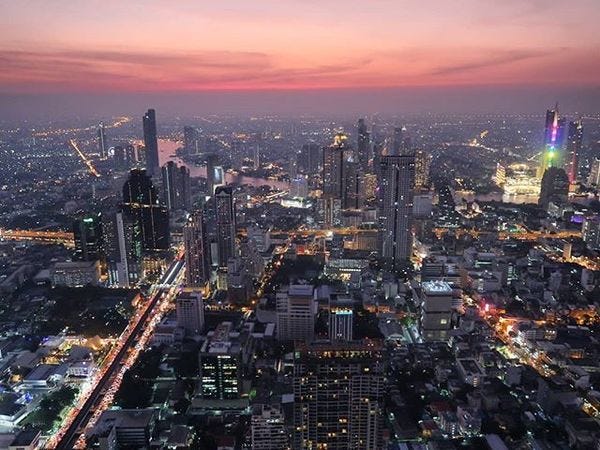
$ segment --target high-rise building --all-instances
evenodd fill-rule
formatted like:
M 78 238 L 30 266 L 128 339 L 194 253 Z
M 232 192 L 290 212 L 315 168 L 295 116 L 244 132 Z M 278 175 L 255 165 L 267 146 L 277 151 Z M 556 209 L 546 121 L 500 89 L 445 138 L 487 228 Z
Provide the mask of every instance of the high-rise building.
M 184 126 L 184 149 L 185 153 L 189 155 L 193 155 L 199 153 L 199 145 L 200 133 L 198 129 L 194 127 L 190 126 Z
M 189 209 L 191 205 L 191 199 L 190 190 L 191 190 L 189 169 L 183 165 L 179 167 L 172 161 L 168 161 L 162 168 L 162 180 L 165 203 L 169 210 Z
M 291 285 L 285 290 L 279 291 L 276 296 L 277 339 L 287 341 L 297 341 L 310 342 L 314 339 L 315 313 L 314 286 L 310 285 Z
M 380 211 L 381 256 L 390 262 L 394 269 L 402 262 L 409 259 L 412 254 L 412 242 L 413 206 L 415 167 L 415 155 L 390 155 L 381 157 L 381 186 Z
M 160 203 L 151 179 L 143 169 L 133 169 L 123 187 L 123 210 L 128 214 L 138 223 L 141 233 L 140 237 L 143 249 L 148 251 L 165 250 L 169 249 L 169 216 L 168 209 L 160 204 Z
M 183 238 L 185 250 L 186 284 L 192 287 L 204 287 L 210 279 L 210 256 L 204 216 L 201 211 L 198 211 L 191 216 L 183 228 Z
M 222 322 L 213 332 L 208 335 L 201 348 L 199 355 L 201 396 L 208 399 L 227 400 L 239 398 L 241 391 L 242 368 L 241 347 L 240 343 L 232 340 L 229 334 L 233 331 L 231 322 Z
M 138 281 L 140 270 L 139 270 L 142 254 L 142 249 L 141 232 L 138 222 L 128 214 L 120 211 L 104 223 L 104 228 L 106 237 L 109 278 L 109 283 L 123 287 L 127 287 Z
M 351 307 L 345 306 L 337 306 L 331 305 L 329 313 L 329 337 L 331 341 L 353 341 L 353 311 Z
M 75 247 L 74 259 L 85 261 L 103 260 L 105 256 L 105 243 L 103 233 L 103 227 L 101 214 L 95 214 L 86 216 L 79 220 L 75 220 L 73 224 L 73 228 Z
M 153 176 L 158 174 L 160 169 L 159 162 L 158 144 L 157 135 L 156 115 L 154 109 L 150 109 L 143 115 L 143 130 L 144 142 L 146 157 L 146 168 L 149 175 Z
M 221 186 L 216 188 L 214 199 L 215 209 L 217 244 L 217 250 L 218 264 L 220 268 L 226 268 L 230 257 L 236 256 L 236 215 L 234 197 L 232 188 L 227 186 Z
M 177 325 L 182 328 L 188 333 L 193 335 L 197 335 L 201 333 L 204 327 L 204 306 L 202 294 L 197 292 L 183 292 L 176 297 L 176 309 Z
M 554 167 L 549 167 L 544 173 L 541 182 L 541 189 L 538 204 L 544 208 L 547 208 L 550 202 L 557 203 L 563 203 L 567 201 L 569 188 L 569 180 L 567 175 L 562 168 Z
M 312 176 L 318 173 L 321 167 L 322 163 L 321 148 L 314 141 L 303 145 L 300 152 L 297 156 L 297 168 L 304 174 Z
M 364 173 L 368 172 L 370 160 L 372 159 L 370 141 L 370 135 L 367 129 L 365 119 L 359 118 L 357 125 L 357 143 L 358 163 L 362 172 Z
M 588 248 L 596 251 L 600 250 L 600 217 L 598 216 L 585 217 L 585 219 L 582 228 L 582 237 Z
M 421 310 L 420 329 L 422 337 L 426 341 L 443 341 L 447 340 L 452 321 L 452 306 L 453 294 L 451 286 L 446 281 L 424 281 L 421 286 Z
M 562 164 L 565 124 L 565 120 L 559 117 L 558 105 L 552 110 L 547 110 L 545 123 L 543 149 L 540 165 L 537 176 L 541 178 L 549 167 L 560 167 Z
M 429 177 L 431 161 L 431 155 L 423 150 L 415 150 L 415 189 L 418 190 L 425 188 L 429 185 Z
M 338 342 L 329 344 L 298 345 L 294 354 L 294 376 L 293 380 L 294 402 L 294 422 L 293 449 L 362 450 L 379 450 L 383 448 L 383 414 L 385 386 L 383 357 L 381 345 L 375 342 L 363 343 L 347 343 Z
M 105 159 L 108 155 L 108 149 L 109 147 L 106 138 L 106 131 L 104 123 L 100 121 L 97 132 L 98 138 L 98 149 L 100 158 Z
M 395 127 L 394 130 L 392 145 L 392 155 L 402 155 L 410 152 L 411 148 L 411 141 L 409 136 L 408 136 L 406 127 Z
M 566 157 L 564 167 L 570 182 L 572 184 L 576 182 L 579 168 L 579 158 L 581 151 L 583 139 L 583 129 L 582 120 L 568 122 L 568 129 L 566 147 Z
M 340 200 L 342 209 L 360 209 L 363 197 L 362 174 L 360 167 L 347 143 L 347 136 L 341 134 L 337 134 L 334 139 L 334 143 L 323 149 L 323 199 L 335 199 Z
M 588 180 L 587 180 L 589 185 L 598 186 L 600 186 L 600 157 L 592 158 L 590 172 L 588 176 Z
M 206 168 L 207 192 L 209 196 L 212 196 L 214 193 L 216 185 L 216 180 L 218 177 L 216 173 L 218 162 L 218 155 L 214 154 L 208 154 L 206 161 Z
M 252 406 L 251 427 L 251 446 L 252 450 L 285 450 L 289 449 L 289 444 L 284 417 L 281 411 L 270 405 L 258 404 Z
M 308 197 L 308 183 L 307 179 L 303 176 L 299 176 L 294 178 L 290 181 L 290 197 L 304 199 Z

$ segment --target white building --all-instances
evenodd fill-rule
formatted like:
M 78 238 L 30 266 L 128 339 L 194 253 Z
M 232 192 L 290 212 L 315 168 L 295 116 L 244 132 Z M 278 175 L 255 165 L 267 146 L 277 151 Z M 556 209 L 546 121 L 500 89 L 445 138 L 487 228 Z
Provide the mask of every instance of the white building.
M 451 327 L 453 296 L 453 292 L 451 287 L 446 281 L 428 281 L 422 283 L 421 306 L 421 332 L 422 336 L 425 341 L 443 341 L 447 340 L 449 331 Z
M 191 334 L 198 334 L 202 333 L 204 326 L 204 305 L 201 293 L 197 292 L 183 292 L 176 298 L 176 313 L 178 326 L 184 329 Z
M 353 311 L 351 307 L 334 306 L 330 308 L 329 319 L 329 337 L 331 341 L 353 341 Z
M 287 290 L 284 290 L 277 293 L 276 298 L 277 336 L 278 340 L 296 340 L 310 342 L 314 339 L 315 315 L 314 286 L 310 285 L 290 285 Z
M 285 427 L 284 415 L 277 409 L 268 405 L 257 405 L 252 408 L 251 429 L 252 450 L 282 450 L 288 448 L 288 438 Z

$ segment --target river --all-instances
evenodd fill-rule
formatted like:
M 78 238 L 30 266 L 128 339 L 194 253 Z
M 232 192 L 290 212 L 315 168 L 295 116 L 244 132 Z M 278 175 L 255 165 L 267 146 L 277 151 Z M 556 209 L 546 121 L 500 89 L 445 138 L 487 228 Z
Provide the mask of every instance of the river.
M 192 165 L 184 161 L 174 153 L 182 145 L 180 142 L 163 139 L 158 139 L 159 155 L 159 161 L 161 166 L 170 160 L 180 165 L 185 165 L 190 171 L 190 176 L 195 177 L 206 178 L 206 166 L 200 166 Z M 288 182 L 248 176 L 238 175 L 227 172 L 225 174 L 225 180 L 227 184 L 244 184 L 256 187 L 265 186 L 269 186 L 274 189 L 279 190 L 289 190 L 290 187 Z

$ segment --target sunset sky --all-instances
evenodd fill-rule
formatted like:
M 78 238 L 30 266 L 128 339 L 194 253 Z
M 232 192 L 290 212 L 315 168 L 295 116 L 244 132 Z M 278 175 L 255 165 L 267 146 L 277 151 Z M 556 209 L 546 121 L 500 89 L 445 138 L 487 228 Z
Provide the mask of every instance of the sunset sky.
M 436 86 L 518 86 L 527 85 L 594 86 L 600 84 L 600 5 L 597 0 L 550 1 L 544 0 L 243 0 L 236 1 L 161 0 L 0 0 L 0 94 L 83 92 L 142 92 Z

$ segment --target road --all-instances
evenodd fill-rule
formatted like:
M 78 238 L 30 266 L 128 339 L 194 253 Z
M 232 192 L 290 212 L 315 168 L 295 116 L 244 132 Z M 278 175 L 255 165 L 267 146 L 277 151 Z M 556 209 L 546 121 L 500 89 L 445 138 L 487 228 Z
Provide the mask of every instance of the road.
M 93 165 L 92 161 L 85 155 L 79 147 L 77 143 L 74 139 L 70 139 L 69 143 L 87 167 L 87 168 L 91 175 L 92 175 L 98 178 L 100 175 L 99 173 Z
M 72 232 L 51 231 L 43 230 L 39 231 L 35 230 L 17 230 L 1 229 L 0 227 L 0 239 L 6 240 L 25 241 L 43 244 L 63 245 L 68 248 L 74 248 L 74 236 Z
M 184 262 L 179 258 L 173 262 L 152 291 L 150 298 L 145 307 L 137 313 L 121 336 L 122 344 L 108 357 L 89 392 L 81 396 L 80 403 L 65 420 L 62 429 L 51 438 L 45 447 L 59 450 L 76 448 L 77 444 L 83 439 L 82 435 L 95 421 L 99 415 L 112 402 L 106 402 L 107 393 L 111 391 L 111 397 L 115 393 L 125 369 L 137 359 L 137 355 L 147 341 L 158 322 L 165 304 L 169 302 L 175 294 L 177 285 L 183 273 Z

